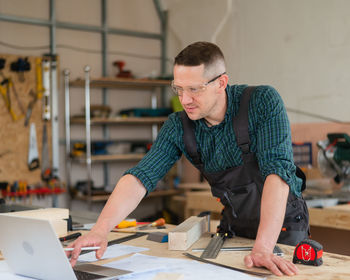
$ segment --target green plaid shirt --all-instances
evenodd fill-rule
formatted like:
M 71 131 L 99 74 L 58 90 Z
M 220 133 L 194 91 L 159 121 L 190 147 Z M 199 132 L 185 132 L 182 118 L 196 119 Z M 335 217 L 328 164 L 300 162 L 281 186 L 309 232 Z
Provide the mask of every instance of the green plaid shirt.
M 291 192 L 300 197 L 302 180 L 295 175 L 296 168 L 293 161 L 293 156 L 290 125 L 282 99 L 276 90 L 269 86 L 259 86 L 254 90 L 249 106 L 249 133 L 251 142 L 250 150 L 256 154 L 260 170 L 264 179 L 271 174 L 278 174 L 290 187 Z M 198 150 L 207 172 L 214 172 L 224 170 L 236 166 L 242 165 L 241 151 L 237 145 L 233 127 L 233 117 L 238 113 L 241 95 L 246 85 L 233 85 L 226 88 L 228 105 L 224 120 L 218 125 L 208 127 L 203 119 L 195 121 L 195 133 Z M 154 189 L 157 183 L 169 170 L 183 153 L 192 162 L 184 147 L 182 123 L 178 112 L 170 115 L 162 127 L 156 140 L 151 149 L 141 161 L 134 167 L 124 173 L 131 174 L 137 177 L 146 188 L 148 193 Z

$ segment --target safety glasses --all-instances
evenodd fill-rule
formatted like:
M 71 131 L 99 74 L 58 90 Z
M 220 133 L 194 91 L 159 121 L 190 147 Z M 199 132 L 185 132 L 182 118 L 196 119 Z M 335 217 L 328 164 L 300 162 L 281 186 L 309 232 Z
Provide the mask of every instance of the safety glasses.
M 198 95 L 198 93 L 205 91 L 207 88 L 207 86 L 215 81 L 223 75 L 227 73 L 225 72 L 224 72 L 210 80 L 204 84 L 197 86 L 193 86 L 181 87 L 174 84 L 174 81 L 171 82 L 171 87 L 175 95 L 182 96 L 184 91 L 186 91 L 193 97 L 197 95 Z

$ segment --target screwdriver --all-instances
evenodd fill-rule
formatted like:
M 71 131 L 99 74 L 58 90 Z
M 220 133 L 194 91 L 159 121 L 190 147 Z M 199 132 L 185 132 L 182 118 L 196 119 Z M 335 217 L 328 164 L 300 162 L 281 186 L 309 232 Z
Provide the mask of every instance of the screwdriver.
M 122 221 L 115 227 L 121 229 L 131 227 L 135 227 L 137 224 L 136 220 L 124 220 Z
M 163 218 L 161 218 L 147 225 L 139 227 L 139 228 L 137 229 L 142 230 L 146 229 L 150 227 L 163 226 L 165 223 L 165 219 Z

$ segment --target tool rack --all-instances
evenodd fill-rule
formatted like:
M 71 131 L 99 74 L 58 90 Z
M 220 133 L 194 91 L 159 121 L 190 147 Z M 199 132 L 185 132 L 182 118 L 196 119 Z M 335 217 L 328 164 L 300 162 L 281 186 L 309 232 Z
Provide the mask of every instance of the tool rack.
M 57 29 L 64 29 L 84 31 L 88 32 L 101 34 L 101 46 L 102 74 L 105 78 L 107 75 L 107 58 L 108 54 L 107 49 L 107 44 L 109 35 L 118 35 L 147 39 L 158 40 L 160 43 L 160 64 L 161 74 L 166 74 L 166 59 L 167 23 L 167 11 L 163 10 L 162 6 L 159 0 L 153 0 L 154 7 L 160 23 L 160 32 L 158 33 L 130 30 L 112 27 L 108 25 L 107 16 L 108 4 L 108 0 L 100 0 L 101 10 L 101 25 L 95 25 L 67 22 L 57 20 L 56 15 L 56 0 L 47 0 L 49 6 L 47 19 L 34 17 L 24 17 L 0 12 L 0 21 L 37 26 L 41 26 L 49 28 L 50 55 L 56 55 L 58 42 L 56 37 Z M 59 165 L 59 139 L 60 141 L 58 123 L 58 87 L 56 79 L 52 87 L 52 115 L 51 119 L 52 127 L 52 161 L 53 169 L 56 175 L 60 174 Z M 105 97 L 108 92 L 104 92 Z

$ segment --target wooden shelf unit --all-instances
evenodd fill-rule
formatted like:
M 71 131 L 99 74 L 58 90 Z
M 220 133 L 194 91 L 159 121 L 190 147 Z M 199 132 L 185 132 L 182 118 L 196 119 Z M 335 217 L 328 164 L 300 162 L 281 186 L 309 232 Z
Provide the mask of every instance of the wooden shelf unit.
M 90 88 L 111 89 L 124 89 L 137 90 L 136 94 L 143 94 L 143 92 L 152 91 L 152 109 L 157 109 L 157 99 L 156 94 L 163 93 L 162 89 L 170 86 L 170 81 L 166 80 L 140 79 L 114 78 L 110 77 L 102 78 L 89 78 L 90 67 L 85 67 L 85 78 L 69 81 L 69 72 L 65 72 L 66 117 L 65 115 L 66 125 L 66 138 L 67 170 L 67 184 L 71 186 L 71 166 L 72 162 L 86 164 L 87 176 L 87 187 L 89 195 L 74 196 L 75 198 L 87 201 L 87 202 L 104 201 L 108 199 L 109 195 L 92 195 L 91 186 L 92 174 L 91 165 L 95 163 L 122 162 L 135 162 L 139 161 L 144 157 L 145 153 L 132 153 L 104 155 L 91 155 L 91 149 L 92 141 L 90 132 L 91 126 L 106 125 L 152 125 L 152 141 L 154 141 L 160 126 L 167 120 L 167 117 L 126 117 L 122 116 L 112 117 L 90 117 Z M 71 123 L 73 125 L 85 125 L 86 139 L 85 138 L 86 150 L 86 155 L 81 157 L 74 157 L 70 156 L 71 152 L 70 127 Z M 69 111 L 69 87 L 74 87 L 85 88 L 85 116 L 71 117 Z M 150 197 L 157 196 L 163 196 L 176 194 L 179 192 L 172 189 L 165 191 L 158 191 L 149 195 Z M 112 94 L 118 94 L 117 92 Z

